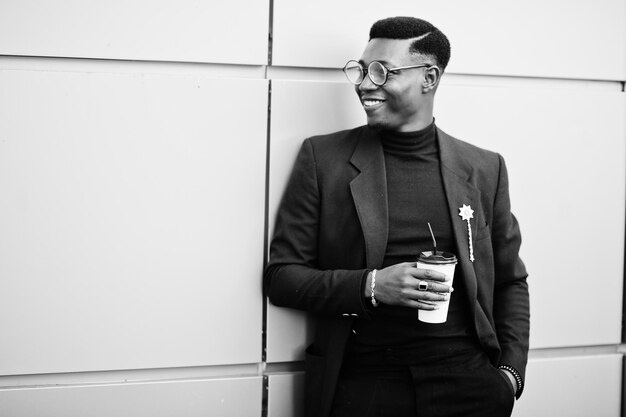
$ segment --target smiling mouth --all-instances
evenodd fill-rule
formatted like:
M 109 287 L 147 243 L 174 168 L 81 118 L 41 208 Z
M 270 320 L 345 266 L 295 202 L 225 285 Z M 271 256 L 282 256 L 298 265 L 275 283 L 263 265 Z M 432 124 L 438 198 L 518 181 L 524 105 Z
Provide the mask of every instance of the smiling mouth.
M 384 100 L 372 99 L 365 99 L 362 101 L 365 108 L 373 107 L 381 104 L 384 103 Z

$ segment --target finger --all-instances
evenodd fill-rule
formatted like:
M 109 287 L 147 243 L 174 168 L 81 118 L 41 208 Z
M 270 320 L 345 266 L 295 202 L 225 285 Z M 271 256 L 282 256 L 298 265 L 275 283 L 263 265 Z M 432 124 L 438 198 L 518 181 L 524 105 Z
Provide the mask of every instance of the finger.
M 445 293 L 451 293 L 454 289 L 449 285 L 427 280 L 418 279 L 413 282 L 407 284 L 407 285 L 420 291 L 425 291 Z
M 443 293 L 423 291 L 416 290 L 414 291 L 407 291 L 406 295 L 408 299 L 419 302 L 433 302 L 444 301 L 449 300 L 451 294 L 447 293 Z
M 438 293 L 450 293 L 453 291 L 453 287 L 449 285 L 443 284 L 437 282 L 427 281 L 423 280 L 422 282 L 426 282 L 428 283 L 426 291 Z M 419 291 L 420 289 L 420 284 L 418 281 L 417 288 Z M 421 288 L 424 288 L 423 284 Z
M 423 301 L 419 301 L 411 300 L 410 302 L 406 303 L 406 306 L 411 308 L 423 310 L 430 310 L 428 311 L 436 310 L 440 308 L 440 306 L 436 304 Z
M 448 280 L 447 276 L 444 274 L 435 270 L 419 268 L 415 268 L 412 275 L 416 278 L 422 279 L 426 279 L 434 281 L 444 282 Z

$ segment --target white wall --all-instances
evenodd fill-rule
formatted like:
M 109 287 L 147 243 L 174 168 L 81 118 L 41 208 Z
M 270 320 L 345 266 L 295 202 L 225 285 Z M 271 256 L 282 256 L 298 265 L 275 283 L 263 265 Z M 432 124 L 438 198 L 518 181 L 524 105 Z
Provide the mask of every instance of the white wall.
M 439 26 L 452 41 L 452 59 L 437 95 L 436 123 L 451 134 L 504 154 L 509 168 L 513 208 L 524 232 L 522 254 L 531 275 L 531 357 L 525 394 L 515 407 L 514 416 L 588 415 L 619 416 L 621 400 L 621 326 L 623 279 L 626 147 L 626 2 L 615 0 L 506 3 L 496 1 L 431 3 L 401 0 L 348 2 L 288 0 L 227 2 L 158 2 L 142 0 L 103 2 L 7 0 L 0 3 L 0 363 L 0 416 L 124 415 L 261 416 L 266 402 L 269 417 L 301 414 L 303 350 L 313 331 L 306 315 L 268 305 L 265 322 L 261 280 L 266 234 L 272 230 L 274 213 L 296 151 L 304 137 L 362 124 L 365 120 L 352 89 L 338 69 L 361 53 L 372 21 L 399 13 L 424 17 Z M 272 23 L 272 59 L 268 61 L 270 15 Z
M 0 416 L 208 415 L 261 415 L 263 394 L 262 355 L 263 302 L 260 278 L 264 259 L 265 195 L 268 89 L 263 66 L 266 62 L 269 16 L 268 4 L 251 0 L 214 5 L 209 2 L 156 2 L 143 0 L 90 3 L 70 1 L 20 1 L 0 3 L 0 77 L 0 367 Z

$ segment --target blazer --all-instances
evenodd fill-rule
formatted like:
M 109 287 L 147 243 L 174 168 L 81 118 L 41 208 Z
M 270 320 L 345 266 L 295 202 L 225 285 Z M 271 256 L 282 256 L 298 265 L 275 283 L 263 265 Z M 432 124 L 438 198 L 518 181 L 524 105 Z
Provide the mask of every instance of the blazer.
M 355 317 L 368 317 L 362 283 L 368 270 L 380 268 L 385 254 L 388 230 L 387 186 L 382 146 L 375 130 L 367 126 L 306 139 L 301 147 L 277 213 L 269 260 L 264 273 L 265 290 L 272 304 L 308 311 L 316 316 L 314 342 L 306 349 L 305 370 L 305 408 L 309 416 L 327 416 L 330 411 L 343 356 Z M 454 138 L 437 128 L 441 172 L 456 244 L 458 264 L 464 278 L 472 316 L 478 338 L 493 365 L 511 365 L 524 377 L 528 352 L 529 324 L 529 301 L 526 269 L 518 254 L 521 242 L 518 223 L 511 212 L 506 167 L 502 156 Z M 463 204 L 475 210 L 470 222 L 474 262 L 470 260 L 468 224 L 458 213 Z

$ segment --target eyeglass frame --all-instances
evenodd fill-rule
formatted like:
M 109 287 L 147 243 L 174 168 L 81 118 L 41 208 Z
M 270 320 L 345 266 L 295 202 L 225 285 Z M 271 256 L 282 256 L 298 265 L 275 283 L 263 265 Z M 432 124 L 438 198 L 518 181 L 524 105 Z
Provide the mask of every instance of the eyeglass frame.
M 419 68 L 428 67 L 434 67 L 438 69 L 437 65 L 429 64 L 423 64 L 408 66 L 401 67 L 389 68 L 384 64 L 377 60 L 371 61 L 369 65 L 365 68 L 359 61 L 353 60 L 349 60 L 344 66 L 342 70 L 350 83 L 356 86 L 361 85 L 364 80 L 366 75 L 375 86 L 381 87 L 386 84 L 388 80 L 388 76 L 390 72 L 396 72 L 407 69 Z M 361 72 L 363 73 L 361 81 L 357 83 L 351 81 L 346 72 L 346 67 L 352 62 L 356 63 L 361 68 Z M 384 73 L 384 81 L 379 84 L 372 79 L 370 75 L 370 66 L 376 63 L 379 64 L 383 67 Z

